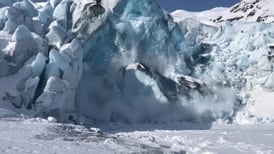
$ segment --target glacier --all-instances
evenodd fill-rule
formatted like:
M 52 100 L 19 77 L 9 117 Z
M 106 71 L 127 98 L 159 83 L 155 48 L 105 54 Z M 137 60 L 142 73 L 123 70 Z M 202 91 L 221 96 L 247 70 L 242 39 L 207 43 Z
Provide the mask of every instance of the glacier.
M 6 0 L 0 2 L 0 108 L 10 109 L 15 112 L 42 117 L 53 116 L 60 121 L 75 121 L 80 116 L 100 122 L 120 122 L 133 123 L 181 121 L 212 122 L 222 118 L 225 122 L 232 122 L 244 116 L 254 117 L 250 107 L 256 99 L 249 92 L 259 87 L 270 92 L 274 91 L 273 62 L 273 48 L 270 44 L 274 42 L 273 24 L 269 23 L 245 21 L 204 22 L 195 18 L 178 18 L 178 13 L 169 13 L 165 11 L 153 0 L 104 0 L 100 1 L 84 0 L 52 0 L 45 2 L 41 7 L 29 0 L 17 2 Z

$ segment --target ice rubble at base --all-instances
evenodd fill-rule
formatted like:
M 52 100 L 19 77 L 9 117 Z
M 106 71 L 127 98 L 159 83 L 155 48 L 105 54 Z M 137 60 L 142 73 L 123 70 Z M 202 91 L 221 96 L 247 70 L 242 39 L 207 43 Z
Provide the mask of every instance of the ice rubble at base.
M 4 16 L 0 16 L 0 25 L 4 25 L 1 32 L 0 53 L 0 84 L 3 85 L 0 89 L 1 102 L 0 107 L 5 107 L 7 103 L 21 109 L 13 109 L 19 112 L 27 109 L 41 116 L 54 116 L 62 120 L 73 119 L 72 113 L 80 114 L 99 121 L 150 122 L 162 122 L 182 120 L 199 121 L 210 121 L 219 118 L 231 120 L 241 108 L 242 101 L 229 87 L 233 87 L 237 91 L 243 91 L 247 84 L 242 82 L 242 87 L 237 87 L 246 75 L 243 70 L 253 73 L 251 68 L 264 70 L 260 64 L 252 63 L 249 57 L 238 57 L 237 52 L 241 51 L 245 54 L 249 54 L 249 43 L 255 43 L 251 40 L 244 42 L 245 46 L 238 48 L 236 44 L 243 39 L 269 39 L 267 42 L 252 45 L 263 53 L 265 43 L 271 43 L 273 36 L 271 25 L 259 24 L 250 24 L 250 29 L 257 27 L 259 32 L 249 33 L 235 32 L 242 38 L 235 41 L 233 35 L 229 36 L 238 24 L 245 25 L 245 23 L 224 23 L 221 27 L 204 25 L 194 20 L 186 20 L 176 25 L 171 16 L 162 10 L 154 0 L 103 0 L 100 5 L 93 1 L 51 0 L 37 11 L 37 5 L 28 0 L 14 3 L 7 1 L 1 3 L 0 11 L 6 12 Z M 261 86 L 271 89 L 272 79 L 268 76 L 268 83 Z M 232 52 L 230 64 L 223 61 L 228 56 L 227 52 Z M 259 80 L 249 80 L 252 84 L 256 84 Z M 236 59 L 237 68 L 231 67 Z M 260 77 L 267 77 L 270 73 L 266 73 Z M 260 56 L 254 52 L 252 57 Z M 234 69 L 230 74 L 228 68 Z M 251 79 L 257 76 L 250 74 Z M 239 80 L 233 76 L 239 76 Z M 221 48 L 224 52 L 219 52 Z M 5 88 L 9 84 L 10 88 Z

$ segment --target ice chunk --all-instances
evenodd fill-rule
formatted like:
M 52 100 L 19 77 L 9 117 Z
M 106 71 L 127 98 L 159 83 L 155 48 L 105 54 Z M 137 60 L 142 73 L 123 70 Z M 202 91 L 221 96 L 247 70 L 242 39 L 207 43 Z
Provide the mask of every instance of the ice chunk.
M 57 122 L 57 119 L 53 117 L 49 117 L 47 118 L 48 122 L 55 123 Z
M 40 76 L 40 75 L 44 69 L 46 64 L 46 60 L 47 60 L 45 56 L 41 53 L 39 52 L 37 55 L 35 60 L 31 63 L 32 71 L 32 77 L 35 77 Z
M 41 113 L 46 112 L 50 112 L 56 110 L 64 110 L 62 111 L 69 110 L 73 110 L 70 108 L 66 108 L 67 104 L 66 106 L 66 103 L 72 102 L 67 99 L 69 98 L 68 96 L 70 93 L 70 88 L 69 83 L 56 77 L 50 77 L 47 82 L 46 86 L 43 92 L 36 101 L 35 104 L 35 109 Z M 57 115 L 51 115 L 54 116 L 59 116 Z M 74 105 L 69 105 L 72 106 Z
M 46 39 L 41 37 L 41 36 L 34 33 L 32 33 L 32 35 L 35 41 L 35 43 L 39 52 L 43 53 L 43 55 L 47 56 L 48 54 L 48 52 L 49 48 L 48 43 Z
M 22 25 L 18 26 L 18 27 L 12 36 L 12 40 L 16 42 L 19 42 L 25 40 L 33 40 L 32 34 L 31 33 L 27 27 L 23 25 Z
M 13 7 L 18 9 L 21 10 L 25 10 L 23 11 L 27 13 L 27 16 L 32 17 L 34 17 L 38 15 L 38 12 L 35 7 L 33 3 L 29 0 L 22 0 L 24 1 L 14 3 L 13 6 Z
M 238 61 L 236 63 L 238 67 L 238 68 L 243 70 L 247 68 L 250 64 L 249 59 L 245 56 L 241 56 L 243 57 L 239 57 Z
M 13 33 L 17 27 L 20 23 L 22 23 L 24 22 L 19 22 L 19 23 L 17 22 L 21 20 L 22 21 L 23 17 L 23 16 L 19 10 L 17 9 L 8 8 L 5 12 L 5 16 L 7 17 L 7 22 L 5 22 L 5 25 L 4 30 L 10 33 Z
M 21 97 L 23 100 L 23 104 L 24 102 L 25 106 L 27 109 L 31 107 L 33 102 L 33 98 L 35 98 L 36 92 L 40 79 L 39 77 L 32 78 L 30 77 L 26 80 L 25 85 L 25 87 L 23 91 L 20 92 Z
M 23 102 L 21 101 L 23 101 L 21 97 L 19 96 L 21 95 L 15 95 L 8 93 L 10 92 L 5 92 L 4 97 L 3 96 L 2 100 L 7 101 L 12 105 L 14 106 L 12 107 L 18 108 L 22 108 Z
M 85 38 L 89 36 L 87 35 L 90 35 L 101 26 L 103 26 L 105 23 L 107 19 L 107 15 L 105 12 L 105 8 L 99 4 L 96 4 L 95 1 L 75 1 L 75 2 L 72 6 L 73 13 L 72 14 L 72 27 L 71 31 L 75 33 L 77 33 L 78 37 L 83 37 Z
M 46 26 L 50 25 L 50 24 L 53 19 L 53 10 L 49 2 L 39 11 L 39 13 L 38 18 L 39 16 L 39 21 Z
M 25 15 L 24 11 L 13 7 L 6 9 L 5 15 L 7 19 L 7 20 L 5 23 L 5 25 L 4 30 L 11 34 L 12 34 L 19 25 L 26 25 L 30 30 L 30 31 L 34 32 L 38 34 L 43 34 L 43 28 L 41 24 L 37 21 L 32 20 L 32 18 L 26 14 Z
M 76 91 L 76 89 L 81 78 L 82 74 L 83 66 L 82 67 L 83 53 L 82 48 L 80 42 L 77 40 L 75 39 L 70 42 L 70 43 L 63 45 L 60 51 L 61 55 L 66 59 L 69 66 L 67 69 L 64 69 L 63 79 L 69 82 L 74 90 Z
M 49 2 L 52 8 L 54 8 L 63 0 L 49 0 Z
M 65 41 L 65 40 L 68 36 L 68 35 L 65 29 L 56 22 L 54 22 L 50 25 L 49 29 L 50 28 L 49 34 L 48 32 L 46 35 L 46 37 L 48 41 L 48 44 L 51 45 L 55 46 L 60 49 L 60 48 Z
M 142 72 L 138 67 L 142 67 L 143 65 L 137 63 L 135 64 L 131 64 L 126 67 L 126 69 L 124 79 L 124 86 L 123 90 L 125 94 L 125 96 L 129 99 L 134 99 L 134 97 L 147 97 L 148 100 L 150 96 L 152 98 L 154 98 L 156 102 L 157 101 L 164 103 L 166 103 L 169 101 L 168 100 L 162 92 L 159 87 L 157 82 L 154 80 L 152 75 L 150 71 L 149 73 L 149 70 L 145 70 L 145 67 Z
M 54 19 L 65 29 L 68 30 L 69 27 L 71 27 L 71 22 L 72 22 L 70 17 L 71 17 L 70 7 L 72 3 L 72 1 L 61 1 L 54 10 L 53 15 Z
M 49 64 L 47 66 L 47 70 L 46 75 L 47 73 L 47 78 L 51 77 L 49 76 L 53 76 L 57 77 L 62 78 L 64 71 L 65 70 L 70 67 L 69 66 L 67 59 L 61 55 L 59 51 L 55 49 L 51 49 L 53 50 L 50 50 L 49 59 Z
M 6 6 L 11 6 L 12 5 L 12 1 L 10 0 L 1 0 L 0 3 L 0 8 Z
M 9 43 L 10 47 L 10 48 L 5 49 L 8 51 L 5 51 L 7 55 L 8 59 L 8 61 L 14 63 L 15 65 L 14 67 L 10 69 L 10 73 L 14 73 L 18 71 L 17 70 L 23 66 L 26 61 L 38 52 L 37 46 L 35 41 L 31 33 L 26 26 L 22 25 L 20 25 L 13 34 L 12 39 L 16 43 L 11 42 Z

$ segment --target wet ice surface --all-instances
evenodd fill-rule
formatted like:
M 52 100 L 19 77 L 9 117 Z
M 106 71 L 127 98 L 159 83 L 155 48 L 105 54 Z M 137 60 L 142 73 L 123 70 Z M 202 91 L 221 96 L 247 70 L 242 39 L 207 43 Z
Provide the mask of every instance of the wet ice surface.
M 88 153 L 250 153 L 273 153 L 274 149 L 273 145 L 274 141 L 274 124 L 262 125 L 214 125 L 210 128 L 206 125 L 175 123 L 177 124 L 140 124 L 142 125 L 117 124 L 99 125 L 101 129 L 95 128 L 88 128 L 81 126 L 66 124 L 61 124 L 51 123 L 46 120 L 38 119 L 0 119 L 0 153 Z

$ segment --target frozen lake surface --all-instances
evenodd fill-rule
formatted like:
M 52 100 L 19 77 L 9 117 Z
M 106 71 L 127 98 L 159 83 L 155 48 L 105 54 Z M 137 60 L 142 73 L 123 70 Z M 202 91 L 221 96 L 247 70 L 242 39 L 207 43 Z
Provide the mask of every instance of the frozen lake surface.
M 88 129 L 82 126 L 67 124 L 61 124 L 51 123 L 46 120 L 38 119 L 9 119 L 0 120 L 0 153 L 9 153 L 13 154 L 18 153 L 66 153 L 70 154 L 79 153 L 163 153 L 218 153 L 229 154 L 233 153 L 262 154 L 270 154 L 274 152 L 274 124 L 241 126 L 239 125 L 214 125 L 209 129 L 207 125 L 181 124 L 180 123 L 165 125 L 167 124 L 147 124 L 137 125 L 111 124 L 104 126 L 100 126 L 101 129 L 94 128 Z

